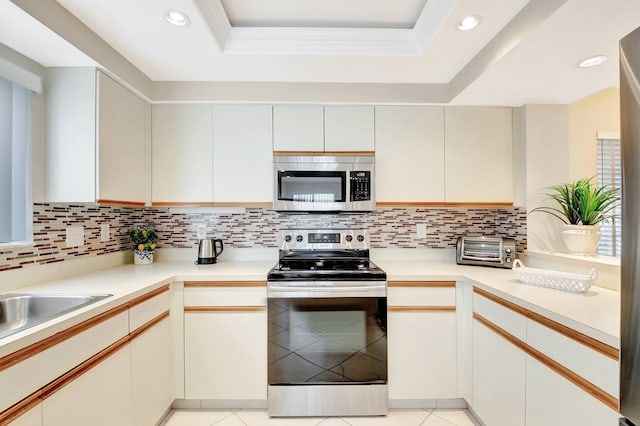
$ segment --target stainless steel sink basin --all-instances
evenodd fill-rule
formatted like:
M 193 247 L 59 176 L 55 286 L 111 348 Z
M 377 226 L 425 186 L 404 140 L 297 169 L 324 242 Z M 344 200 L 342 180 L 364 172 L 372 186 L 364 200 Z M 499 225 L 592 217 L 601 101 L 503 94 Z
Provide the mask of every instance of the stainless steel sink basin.
M 10 335 L 34 326 L 111 296 L 110 294 L 90 295 L 60 294 L 6 294 L 0 296 L 0 339 Z

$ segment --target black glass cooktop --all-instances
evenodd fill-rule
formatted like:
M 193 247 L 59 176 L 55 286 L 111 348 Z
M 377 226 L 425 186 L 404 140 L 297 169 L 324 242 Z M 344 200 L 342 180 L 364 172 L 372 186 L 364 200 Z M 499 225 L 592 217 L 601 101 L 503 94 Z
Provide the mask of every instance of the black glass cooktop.
M 386 273 L 366 257 L 360 257 L 348 255 L 332 255 L 325 253 L 309 253 L 281 256 L 277 265 L 268 272 L 268 281 L 292 281 L 311 280 L 315 281 L 330 280 L 386 280 Z

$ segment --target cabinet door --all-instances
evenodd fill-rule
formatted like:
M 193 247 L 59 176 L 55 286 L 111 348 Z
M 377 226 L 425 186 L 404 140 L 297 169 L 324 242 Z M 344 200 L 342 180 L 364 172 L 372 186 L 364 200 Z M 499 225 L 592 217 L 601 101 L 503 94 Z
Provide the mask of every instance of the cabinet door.
M 376 200 L 380 203 L 433 202 L 442 203 L 444 199 L 444 115 L 442 107 L 375 107 L 376 170 Z
M 94 426 L 133 425 L 132 416 L 132 404 L 129 345 L 127 345 L 97 365 L 79 376 L 73 381 L 47 398 L 43 402 L 43 426 L 83 426 L 90 425 Z
M 97 199 L 102 200 L 109 200 L 146 203 L 147 193 L 149 177 L 147 165 L 148 104 L 143 100 L 104 74 L 98 72 L 98 88 L 97 129 L 98 151 Z
M 526 426 L 545 426 L 555 424 L 559 425 L 614 426 L 618 425 L 619 416 L 617 412 L 536 360 L 527 355 L 526 366 Z
M 324 151 L 374 151 L 374 107 L 370 106 L 328 106 L 324 108 L 325 132 Z
M 40 403 L 7 424 L 9 426 L 43 426 L 42 409 L 42 403 Z
M 320 152 L 324 151 L 324 112 L 322 106 L 308 105 L 275 105 L 273 108 L 273 151 L 313 151 Z
M 188 203 L 211 202 L 213 198 L 213 171 L 212 118 L 211 106 L 199 104 L 155 104 L 152 109 L 152 202 L 179 202 Z
M 446 107 L 445 112 L 445 202 L 513 202 L 512 113 L 511 108 L 484 107 Z
M 448 399 L 457 397 L 456 328 L 456 312 L 419 311 L 421 312 L 390 312 L 388 316 L 388 347 L 389 399 Z
M 473 326 L 473 393 L 473 409 L 484 424 L 494 426 L 516 426 L 525 424 L 525 353 L 481 323 L 474 321 Z M 547 425 L 556 424 L 571 424 L 559 422 L 552 422 Z
M 273 202 L 273 184 L 272 121 L 272 107 L 260 105 L 213 106 L 213 194 L 215 202 Z
M 131 369 L 133 408 L 133 425 L 156 425 L 173 401 L 173 379 L 172 368 L 173 364 L 170 350 L 171 340 L 170 319 L 166 318 L 132 340 L 130 345 L 131 355 Z
M 185 398 L 190 399 L 251 400 L 266 400 L 267 394 L 267 318 L 266 309 L 252 312 L 239 308 L 234 313 L 227 308 L 217 312 L 185 312 Z

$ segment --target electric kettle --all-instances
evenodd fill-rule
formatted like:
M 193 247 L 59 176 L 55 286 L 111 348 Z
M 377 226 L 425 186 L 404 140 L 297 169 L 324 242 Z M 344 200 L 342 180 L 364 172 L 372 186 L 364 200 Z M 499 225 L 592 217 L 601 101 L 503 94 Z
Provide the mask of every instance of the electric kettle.
M 215 264 L 219 255 L 223 252 L 223 241 L 220 239 L 200 239 L 198 245 L 198 256 L 196 264 Z

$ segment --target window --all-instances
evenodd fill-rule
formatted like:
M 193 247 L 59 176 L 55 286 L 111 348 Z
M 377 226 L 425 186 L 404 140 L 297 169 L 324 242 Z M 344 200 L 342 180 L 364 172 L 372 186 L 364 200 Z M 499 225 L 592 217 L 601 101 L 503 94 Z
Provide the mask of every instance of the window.
M 31 91 L 19 85 L 0 77 L 0 243 L 25 242 L 31 240 L 32 217 L 31 190 Z
M 621 171 L 621 162 L 620 139 L 606 138 L 598 138 L 597 143 L 597 164 L 598 184 L 620 189 L 622 180 Z M 615 212 L 616 218 L 609 222 L 601 224 L 601 238 L 598 249 L 598 254 L 619 257 L 621 252 L 621 208 L 619 204 Z

